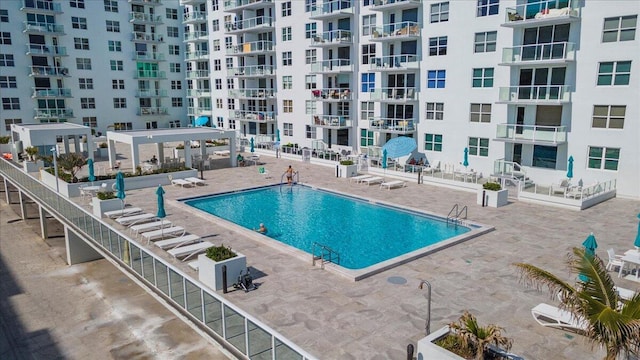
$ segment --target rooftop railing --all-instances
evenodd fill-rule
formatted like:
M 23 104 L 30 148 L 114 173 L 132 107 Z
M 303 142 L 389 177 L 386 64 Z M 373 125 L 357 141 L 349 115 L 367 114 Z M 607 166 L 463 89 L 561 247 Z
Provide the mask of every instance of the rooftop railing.
M 522 86 L 500 87 L 499 90 L 499 102 L 530 103 L 552 103 L 571 102 L 571 87 L 567 85 L 532 85 L 530 86 Z
M 561 144 L 567 142 L 567 131 L 565 126 L 551 126 L 531 125 L 509 124 L 497 124 L 496 139 L 514 142 L 522 142 L 538 144 Z
M 502 55 L 502 62 L 508 64 L 515 64 L 525 62 L 532 62 L 543 61 L 547 62 L 560 61 L 575 61 L 575 44 L 568 42 L 554 42 L 556 43 L 534 44 L 503 48 Z

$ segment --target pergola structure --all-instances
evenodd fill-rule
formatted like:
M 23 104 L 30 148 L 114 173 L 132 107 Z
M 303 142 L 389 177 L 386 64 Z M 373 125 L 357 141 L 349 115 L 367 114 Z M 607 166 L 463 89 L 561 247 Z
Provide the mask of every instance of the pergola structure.
M 21 141 L 23 148 L 32 146 L 38 147 L 41 155 L 51 155 L 51 148 L 56 148 L 57 144 L 57 138 L 62 137 L 65 153 L 70 153 L 69 139 L 72 138 L 74 141 L 75 152 L 80 152 L 81 137 L 83 136 L 87 139 L 92 139 L 91 128 L 86 126 L 70 123 L 41 123 L 37 124 L 11 124 L 12 138 L 15 141 Z M 85 144 L 88 158 L 94 159 L 93 145 L 93 141 L 87 141 Z M 17 152 L 18 149 L 13 148 Z
M 126 131 L 107 131 L 107 137 L 109 152 L 109 162 L 112 169 L 116 163 L 116 155 L 115 144 L 118 142 L 129 144 L 131 148 L 131 154 L 132 168 L 135 170 L 141 163 L 139 156 L 139 145 L 144 144 L 157 144 L 158 161 L 163 162 L 164 156 L 164 142 L 181 142 L 184 144 L 185 160 L 185 167 L 192 167 L 191 156 L 191 141 L 200 141 L 200 155 L 204 158 L 206 154 L 205 140 L 214 140 L 229 139 L 230 153 L 230 163 L 234 168 L 237 164 L 235 140 L 236 136 L 236 132 L 232 130 L 227 130 L 205 127 L 188 127 L 186 128 L 175 128 L 153 129 Z

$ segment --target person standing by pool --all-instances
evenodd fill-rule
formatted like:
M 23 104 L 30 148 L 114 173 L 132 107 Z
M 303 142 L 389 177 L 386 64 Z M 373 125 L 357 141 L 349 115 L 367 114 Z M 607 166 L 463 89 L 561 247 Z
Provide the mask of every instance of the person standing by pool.
M 293 174 L 295 174 L 295 172 L 290 164 L 288 168 L 285 172 L 287 178 L 288 184 L 288 185 L 292 185 L 293 178 Z

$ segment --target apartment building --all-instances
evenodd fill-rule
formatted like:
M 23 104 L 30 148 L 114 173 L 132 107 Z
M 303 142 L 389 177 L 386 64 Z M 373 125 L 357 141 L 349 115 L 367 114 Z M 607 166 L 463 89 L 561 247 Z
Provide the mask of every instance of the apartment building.
M 363 154 L 400 135 L 416 138 L 417 152 L 431 163 L 460 165 L 466 148 L 470 167 L 486 176 L 522 166 L 531 181 L 542 184 L 557 183 L 566 176 L 569 161 L 573 158 L 574 182 L 586 185 L 615 179 L 618 196 L 640 198 L 640 129 L 637 20 L 640 3 L 632 1 L 524 0 L 465 0 L 461 1 L 401 0 L 122 0 L 10 0 L 0 4 L 0 79 L 3 123 L 69 121 L 89 125 L 98 131 L 193 125 L 197 122 L 237 131 L 238 137 L 268 145 L 279 135 L 282 144 Z

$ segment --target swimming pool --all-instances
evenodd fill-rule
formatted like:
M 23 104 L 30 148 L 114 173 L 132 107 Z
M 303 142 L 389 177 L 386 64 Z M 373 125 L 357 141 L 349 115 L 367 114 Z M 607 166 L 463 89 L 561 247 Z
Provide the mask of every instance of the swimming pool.
M 324 245 L 339 253 L 341 267 L 354 270 L 366 268 L 438 243 L 452 238 L 456 238 L 471 231 L 473 227 L 447 225 L 444 219 L 415 211 L 411 211 L 301 185 L 297 185 L 292 188 L 277 186 L 266 187 L 183 200 L 188 205 L 249 229 L 255 229 L 262 222 L 268 229 L 268 237 L 311 254 L 315 242 Z

